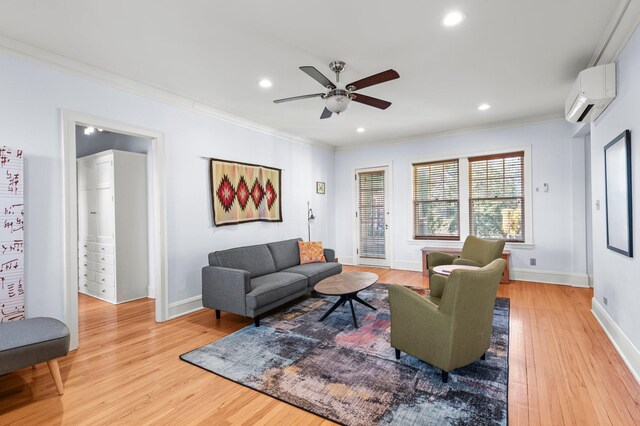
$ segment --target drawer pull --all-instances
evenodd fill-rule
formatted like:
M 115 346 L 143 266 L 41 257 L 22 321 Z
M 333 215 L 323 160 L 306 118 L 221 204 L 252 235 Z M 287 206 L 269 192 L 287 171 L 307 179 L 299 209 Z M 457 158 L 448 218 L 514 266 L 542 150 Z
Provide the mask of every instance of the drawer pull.
M 106 271 L 106 268 L 102 268 L 102 271 Z
M 105 282 L 105 279 L 103 278 L 100 280 L 103 282 Z
M 85 267 L 87 267 L 88 266 L 86 262 L 85 264 L 82 265 Z
M 83 276 L 86 277 L 87 277 L 87 276 L 86 272 Z
M 106 259 L 103 257 L 100 259 L 103 261 Z
M 105 248 L 103 247 L 102 246 L 101 251 L 105 251 Z

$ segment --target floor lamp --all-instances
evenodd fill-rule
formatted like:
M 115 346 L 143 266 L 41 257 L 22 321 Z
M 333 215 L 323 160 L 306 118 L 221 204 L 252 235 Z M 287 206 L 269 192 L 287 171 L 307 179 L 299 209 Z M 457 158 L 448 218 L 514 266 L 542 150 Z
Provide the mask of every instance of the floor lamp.
M 311 241 L 310 234 L 310 229 L 311 221 L 315 219 L 312 209 L 310 207 L 310 203 L 308 200 L 307 205 L 308 205 L 307 209 L 307 213 L 308 231 L 308 241 Z

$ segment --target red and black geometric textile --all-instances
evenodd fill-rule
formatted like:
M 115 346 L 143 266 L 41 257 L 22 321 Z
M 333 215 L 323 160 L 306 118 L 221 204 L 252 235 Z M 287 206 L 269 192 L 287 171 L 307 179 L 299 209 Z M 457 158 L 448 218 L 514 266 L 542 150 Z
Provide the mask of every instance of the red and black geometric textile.
M 228 225 L 254 221 L 282 222 L 280 190 L 281 186 L 281 170 L 274 168 L 251 164 L 211 159 L 211 184 L 214 221 L 216 226 Z
M 224 175 L 219 184 L 217 192 L 217 196 L 225 212 L 229 212 L 232 206 L 235 199 L 236 192 L 227 175 Z
M 242 175 L 236 189 L 236 196 L 241 209 L 244 211 L 249 200 L 250 196 L 249 189 L 243 176 Z

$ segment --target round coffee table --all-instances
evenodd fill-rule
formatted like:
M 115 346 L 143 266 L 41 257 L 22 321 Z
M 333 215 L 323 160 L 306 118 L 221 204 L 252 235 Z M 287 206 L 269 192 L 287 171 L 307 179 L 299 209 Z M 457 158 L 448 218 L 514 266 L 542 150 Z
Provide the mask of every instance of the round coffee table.
M 475 270 L 480 269 L 479 267 L 467 265 L 441 265 L 433 268 L 433 271 L 438 274 L 446 276 L 449 276 L 452 271 L 455 270 Z
M 376 310 L 376 308 L 359 298 L 357 293 L 371 286 L 377 281 L 378 277 L 376 274 L 365 272 L 346 272 L 324 279 L 315 285 L 314 290 L 321 294 L 333 296 L 339 296 L 339 300 L 318 320 L 322 321 L 329 315 L 339 307 L 349 302 L 351 310 L 354 325 L 358 329 L 358 325 L 353 304 L 354 300 L 371 309 Z

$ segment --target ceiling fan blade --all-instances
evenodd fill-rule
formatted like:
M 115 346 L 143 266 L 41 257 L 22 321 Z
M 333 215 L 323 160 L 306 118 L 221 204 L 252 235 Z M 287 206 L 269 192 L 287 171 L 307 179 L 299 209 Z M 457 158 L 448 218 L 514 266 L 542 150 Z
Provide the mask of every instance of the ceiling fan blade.
M 322 97 L 326 95 L 323 93 L 315 93 L 317 94 L 312 94 L 299 96 L 275 100 L 272 102 L 276 103 L 280 103 L 297 100 L 311 98 L 318 97 Z
M 391 102 L 386 101 L 376 98 L 370 97 L 365 95 L 354 93 L 356 94 L 352 94 L 352 101 L 357 102 L 384 110 L 388 108 L 391 104 Z
M 325 107 L 320 117 L 320 119 L 324 119 L 329 118 L 332 116 L 332 112 Z
M 314 79 L 320 83 L 324 87 L 334 89 L 337 87 L 325 76 L 314 67 L 312 66 L 302 66 L 298 68 Z
M 359 90 L 371 86 L 399 78 L 399 74 L 393 69 L 388 70 L 379 73 L 362 79 L 349 84 L 346 87 L 348 88 L 352 86 L 355 88 L 351 90 Z

